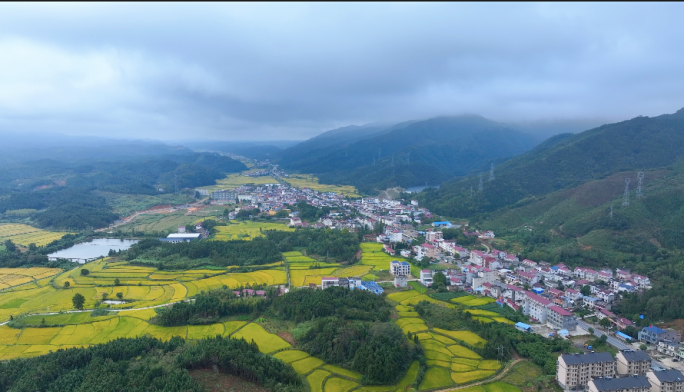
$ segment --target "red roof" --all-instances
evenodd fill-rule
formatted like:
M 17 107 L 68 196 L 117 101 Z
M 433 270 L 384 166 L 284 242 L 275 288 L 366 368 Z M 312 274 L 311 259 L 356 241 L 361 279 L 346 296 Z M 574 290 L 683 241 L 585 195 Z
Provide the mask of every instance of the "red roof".
M 549 309 L 563 316 L 572 316 L 572 313 L 558 306 L 554 305 L 554 306 L 549 307 Z
M 534 293 L 527 291 L 526 290 L 526 295 L 532 300 L 537 302 L 545 306 L 551 304 L 551 301 L 548 300 Z

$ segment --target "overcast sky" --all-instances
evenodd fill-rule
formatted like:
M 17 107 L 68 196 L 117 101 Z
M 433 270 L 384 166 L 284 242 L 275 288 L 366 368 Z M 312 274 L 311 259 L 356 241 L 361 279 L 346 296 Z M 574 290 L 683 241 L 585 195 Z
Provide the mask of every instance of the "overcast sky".
M 334 127 L 378 121 L 396 121 L 473 112 L 500 121 L 602 120 L 609 121 L 674 112 L 684 106 L 684 4 L 553 4 L 337 3 L 315 4 L 157 4 L 40 4 L 4 3 L 0 5 L 0 130 L 25 132 L 38 131 L 130 138 L 180 139 L 199 138 L 233 140 L 304 139 Z

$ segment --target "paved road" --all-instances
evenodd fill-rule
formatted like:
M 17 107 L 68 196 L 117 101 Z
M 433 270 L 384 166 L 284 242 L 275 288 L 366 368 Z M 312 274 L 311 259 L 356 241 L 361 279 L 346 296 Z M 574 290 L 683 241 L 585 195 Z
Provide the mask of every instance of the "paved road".
M 624 343 L 612 336 L 607 336 L 607 342 L 613 346 L 620 350 L 633 349 L 633 347 Z M 599 337 L 605 334 L 597 328 L 593 328 L 592 326 L 581 320 L 578 320 L 578 325 L 587 331 L 590 327 L 594 329 L 594 335 Z M 655 360 L 652 360 L 652 367 L 658 367 L 666 369 L 667 367 Z

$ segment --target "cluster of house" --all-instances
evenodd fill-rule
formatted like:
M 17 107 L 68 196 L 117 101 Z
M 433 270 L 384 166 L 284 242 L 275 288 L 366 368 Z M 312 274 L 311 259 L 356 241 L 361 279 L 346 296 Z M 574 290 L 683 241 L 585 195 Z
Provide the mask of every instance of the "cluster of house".
M 673 329 L 662 329 L 656 326 L 648 326 L 639 331 L 638 340 L 655 346 L 655 348 L 661 353 L 673 357 L 684 360 L 684 347 L 681 346 L 681 334 Z
M 383 288 L 373 281 L 364 281 L 358 278 L 327 277 L 323 277 L 321 281 L 321 288 L 324 289 L 335 286 L 345 287 L 352 290 L 355 289 L 368 291 L 378 295 L 382 294 L 385 290 Z M 311 288 L 318 288 L 317 284 L 313 283 L 308 286 Z
M 421 224 L 424 217 L 430 219 L 434 217 L 428 209 L 420 207 L 418 201 L 412 200 L 409 205 L 404 205 L 400 202 L 395 200 L 384 200 L 376 198 L 365 198 L 352 202 L 351 207 L 356 210 L 361 217 L 357 218 L 358 222 L 370 230 L 378 223 L 384 224 L 387 228 L 386 232 L 378 237 L 379 242 L 400 242 L 405 241 L 410 242 L 420 235 L 414 228 L 413 223 Z M 394 233 L 391 240 L 390 235 Z M 449 227 L 453 227 L 449 222 Z
M 569 354 L 558 356 L 556 376 L 558 384 L 565 389 L 596 392 L 675 392 L 684 390 L 684 375 L 678 370 L 652 370 L 652 360 L 644 351 L 624 350 L 618 353 L 614 359 L 609 353 Z

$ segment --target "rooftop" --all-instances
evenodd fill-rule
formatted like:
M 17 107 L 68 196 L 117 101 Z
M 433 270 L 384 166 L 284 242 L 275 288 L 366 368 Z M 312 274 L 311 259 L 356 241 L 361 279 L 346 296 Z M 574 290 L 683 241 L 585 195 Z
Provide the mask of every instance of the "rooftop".
M 595 386 L 598 391 L 605 391 L 620 390 L 638 388 L 651 388 L 651 384 L 645 376 L 631 376 L 633 377 L 613 378 L 601 378 L 592 380 Z
M 572 313 L 558 306 L 555 305 L 548 308 L 563 316 L 572 316 Z
M 628 362 L 645 361 L 649 361 L 650 363 L 651 359 L 650 356 L 644 351 L 638 350 L 640 351 L 630 350 L 625 350 L 621 351 L 621 353 L 625 358 Z
M 566 354 L 561 356 L 561 357 L 567 365 L 586 364 L 593 363 L 610 362 L 615 361 L 609 352 L 602 352 L 600 353 L 574 354 Z
M 645 327 L 644 330 L 658 334 L 664 333 L 665 331 L 655 326 L 648 326 L 650 327 Z
M 684 381 L 684 375 L 680 371 L 675 369 L 667 370 L 653 371 L 653 373 L 657 379 L 662 382 Z

